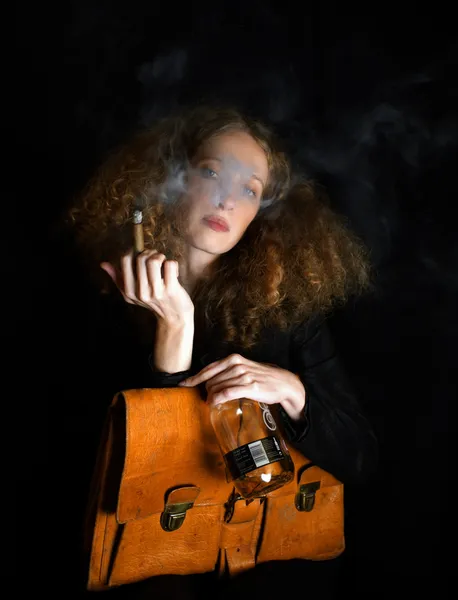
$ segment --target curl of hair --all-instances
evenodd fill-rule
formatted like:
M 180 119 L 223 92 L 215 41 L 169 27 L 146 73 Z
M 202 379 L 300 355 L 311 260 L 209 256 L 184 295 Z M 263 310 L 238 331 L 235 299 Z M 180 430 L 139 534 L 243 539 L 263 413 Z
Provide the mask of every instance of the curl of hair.
M 109 157 L 68 212 L 67 222 L 72 226 L 76 244 L 103 291 L 113 290 L 99 264 L 103 261 L 117 262 L 132 246 L 132 211 L 135 206 L 143 207 L 145 248 L 153 248 L 179 262 L 186 254 L 184 236 L 186 215 L 179 202 L 165 202 L 163 192 L 171 165 L 184 170 L 202 143 L 213 135 L 233 130 L 249 132 L 266 153 L 269 167 L 269 180 L 263 195 L 267 200 L 236 246 L 216 260 L 211 273 L 200 281 L 192 295 L 197 317 L 220 327 L 222 339 L 247 349 L 255 345 L 261 330 L 272 326 L 284 329 L 318 313 L 324 313 L 370 286 L 368 253 L 360 240 L 351 232 L 344 219 L 330 208 L 328 200 L 319 186 L 310 181 L 291 183 L 289 164 L 269 129 L 257 122 L 239 114 L 236 110 L 202 107 L 161 121 L 150 130 L 140 133 L 128 144 Z

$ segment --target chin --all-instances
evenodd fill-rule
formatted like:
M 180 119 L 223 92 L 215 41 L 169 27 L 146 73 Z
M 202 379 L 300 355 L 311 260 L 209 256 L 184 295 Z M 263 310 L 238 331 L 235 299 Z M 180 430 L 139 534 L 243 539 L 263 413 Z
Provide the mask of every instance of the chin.
M 192 244 L 194 248 L 215 256 L 221 255 L 229 251 L 231 249 L 229 248 L 224 248 L 216 247 L 216 245 L 206 244 Z
M 194 239 L 190 241 L 190 245 L 196 249 L 213 255 L 220 255 L 226 253 L 233 248 L 233 244 L 228 245 L 218 244 L 213 240 Z
M 188 243 L 194 248 L 213 255 L 218 255 L 227 253 L 237 244 L 238 240 L 234 240 L 234 232 L 215 232 L 206 227 L 206 228 L 194 230 L 194 232 L 189 232 Z

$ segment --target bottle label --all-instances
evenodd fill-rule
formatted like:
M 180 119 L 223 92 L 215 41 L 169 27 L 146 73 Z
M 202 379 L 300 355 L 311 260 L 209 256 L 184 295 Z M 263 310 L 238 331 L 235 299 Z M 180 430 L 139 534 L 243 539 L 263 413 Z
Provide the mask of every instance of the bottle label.
M 243 445 L 229 452 L 224 455 L 225 462 L 229 472 L 234 480 L 260 467 L 276 462 L 285 458 L 285 457 L 275 436 L 271 436 Z

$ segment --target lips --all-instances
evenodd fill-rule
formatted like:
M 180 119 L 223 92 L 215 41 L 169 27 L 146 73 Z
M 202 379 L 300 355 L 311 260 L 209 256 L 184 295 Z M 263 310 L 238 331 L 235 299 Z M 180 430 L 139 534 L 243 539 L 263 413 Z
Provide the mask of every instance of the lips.
M 204 217 L 204 221 L 210 226 L 214 229 L 220 231 L 229 231 L 230 229 L 228 222 L 223 218 L 212 215 L 207 215 L 209 216 Z

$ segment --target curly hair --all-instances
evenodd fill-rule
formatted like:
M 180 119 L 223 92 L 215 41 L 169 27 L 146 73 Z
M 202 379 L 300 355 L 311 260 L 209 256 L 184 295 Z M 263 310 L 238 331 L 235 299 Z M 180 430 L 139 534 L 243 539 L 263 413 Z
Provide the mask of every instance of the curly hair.
M 178 202 L 170 202 L 164 191 L 171 169 L 185 169 L 204 141 L 223 132 L 242 131 L 250 134 L 265 151 L 269 169 L 269 176 L 259 211 L 236 246 L 216 260 L 211 274 L 200 281 L 192 294 L 197 316 L 212 325 L 219 325 L 223 340 L 247 349 L 254 346 L 263 327 L 273 326 L 284 329 L 313 315 L 326 312 L 369 287 L 370 274 L 368 253 L 364 245 L 350 230 L 344 218 L 332 210 L 322 188 L 311 181 L 292 180 L 289 162 L 269 128 L 231 108 L 199 107 L 168 117 L 135 137 L 111 155 L 99 169 L 68 213 L 76 244 L 102 289 L 108 284 L 99 266 L 102 261 L 117 262 L 132 246 L 131 229 L 133 208 L 140 205 L 144 210 L 144 230 L 145 248 L 153 248 L 179 262 L 185 254 L 184 230 L 186 217 Z

